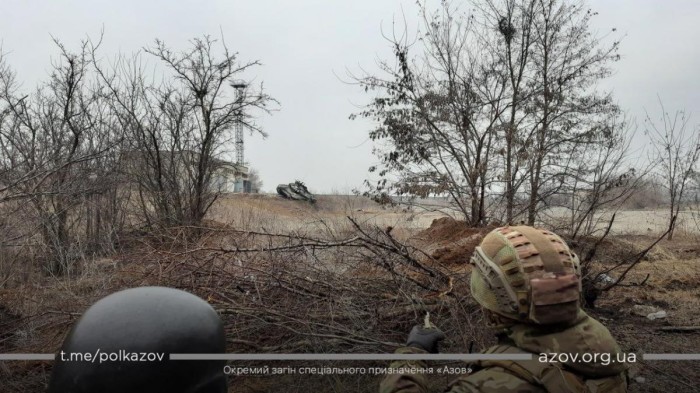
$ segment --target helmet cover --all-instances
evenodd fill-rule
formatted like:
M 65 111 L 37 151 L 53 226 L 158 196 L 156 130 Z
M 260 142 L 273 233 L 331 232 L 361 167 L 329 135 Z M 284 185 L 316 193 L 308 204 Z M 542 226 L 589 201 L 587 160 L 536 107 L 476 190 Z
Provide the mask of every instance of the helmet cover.
M 566 323 L 574 320 L 580 308 L 580 295 L 581 291 L 579 259 L 559 236 L 547 230 L 525 226 L 500 227 L 487 234 L 472 255 L 471 293 L 481 306 L 508 319 L 527 323 L 544 324 Z

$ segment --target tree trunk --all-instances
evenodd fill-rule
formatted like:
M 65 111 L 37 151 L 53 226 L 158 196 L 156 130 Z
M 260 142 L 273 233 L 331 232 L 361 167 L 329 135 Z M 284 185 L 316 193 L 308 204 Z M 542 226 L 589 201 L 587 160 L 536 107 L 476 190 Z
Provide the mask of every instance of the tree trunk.
M 506 171 L 505 175 L 506 185 L 506 224 L 512 224 L 513 218 L 514 194 L 512 178 L 512 149 L 514 129 L 514 109 L 511 115 L 511 122 L 508 126 L 506 137 Z

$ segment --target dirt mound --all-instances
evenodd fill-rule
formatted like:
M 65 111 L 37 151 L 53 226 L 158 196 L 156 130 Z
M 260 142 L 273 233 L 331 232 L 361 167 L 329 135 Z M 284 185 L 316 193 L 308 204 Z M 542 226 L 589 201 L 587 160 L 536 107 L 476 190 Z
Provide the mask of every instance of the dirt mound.
M 449 217 L 442 217 L 433 221 L 430 227 L 419 233 L 417 237 L 424 246 L 424 250 L 436 260 L 441 263 L 446 264 L 463 264 L 468 263 L 470 257 L 475 248 L 481 241 L 490 228 L 476 228 L 470 227 L 463 221 L 459 221 Z
M 469 237 L 479 232 L 479 228 L 471 228 L 463 221 L 458 221 L 451 217 L 443 217 L 438 219 L 433 220 L 430 227 L 420 233 L 419 237 L 426 240 L 443 241 L 455 241 Z

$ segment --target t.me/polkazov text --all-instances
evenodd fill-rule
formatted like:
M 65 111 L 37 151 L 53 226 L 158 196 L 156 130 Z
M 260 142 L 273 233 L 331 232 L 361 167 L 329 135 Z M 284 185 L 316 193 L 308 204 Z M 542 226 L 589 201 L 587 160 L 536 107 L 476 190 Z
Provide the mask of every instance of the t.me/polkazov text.
M 132 352 L 124 350 L 105 352 L 98 348 L 95 352 L 67 352 L 61 351 L 59 354 L 60 360 L 66 362 L 89 362 L 93 363 L 114 362 L 148 362 L 163 361 L 165 358 L 165 353 L 151 352 Z

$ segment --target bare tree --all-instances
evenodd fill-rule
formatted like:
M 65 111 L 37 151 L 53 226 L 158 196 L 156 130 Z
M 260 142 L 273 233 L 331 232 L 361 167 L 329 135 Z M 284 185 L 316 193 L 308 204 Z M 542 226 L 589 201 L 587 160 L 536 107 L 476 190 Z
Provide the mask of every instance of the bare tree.
M 70 273 L 77 260 L 91 253 L 112 251 L 118 233 L 127 222 L 135 223 L 128 207 L 135 195 L 146 222 L 152 224 L 198 224 L 220 192 L 212 185 L 212 176 L 224 163 L 219 157 L 225 150 L 235 123 L 242 122 L 250 129 L 265 135 L 254 121 L 250 108 L 266 110 L 272 99 L 259 88 L 250 87 L 240 92 L 235 78 L 258 62 L 240 64 L 223 44 L 223 57 L 214 55 L 214 39 L 193 39 L 191 48 L 186 52 L 174 53 L 160 41 L 145 52 L 154 56 L 166 69 L 161 81 L 148 80 L 140 56 L 135 56 L 130 63 L 121 57 L 109 71 L 101 68 L 97 57 L 98 45 L 86 39 L 74 53 L 55 39 L 60 52 L 47 81 L 41 83 L 33 93 L 23 93 L 14 73 L 6 63 L 4 57 L 0 57 L 0 199 L 4 213 L 12 214 L 12 219 L 0 222 L 9 239 L 42 245 L 47 270 L 56 274 Z
M 388 40 L 393 47 L 396 63 L 380 62 L 384 75 L 380 77 L 367 74 L 354 78 L 358 85 L 381 94 L 359 116 L 375 119 L 380 125 L 369 134 L 372 140 L 386 142 L 386 147 L 375 150 L 382 160 L 381 165 L 370 168 L 370 172 L 377 171 L 381 178 L 376 185 L 367 183 L 370 188 L 369 195 L 381 200 L 389 200 L 391 194 L 424 197 L 430 195 L 447 194 L 459 212 L 471 225 L 483 225 L 488 218 L 487 193 L 493 184 L 494 172 L 492 152 L 501 114 L 507 109 L 502 100 L 506 87 L 506 76 L 497 56 L 474 33 L 474 20 L 454 10 L 450 4 L 444 2 L 441 10 L 433 15 L 422 5 L 421 12 L 423 33 L 416 43 L 409 42 L 405 34 L 398 39 L 395 34 Z M 413 56 L 414 45 L 418 46 L 417 55 Z M 389 182 L 390 176 L 396 176 L 395 181 Z
M 645 121 L 645 132 L 650 138 L 653 150 L 651 159 L 656 165 L 657 170 L 656 174 L 661 179 L 661 183 L 668 193 L 670 217 L 668 227 L 668 240 L 672 240 L 677 216 L 683 202 L 690 180 L 695 172 L 695 166 L 700 156 L 700 129 L 689 130 L 688 124 L 691 117 L 683 110 L 677 110 L 672 117 L 666 110 L 660 98 L 659 99 L 661 113 L 660 124 L 654 121 L 647 111 Z
M 509 222 L 526 213 L 528 224 L 534 224 L 545 200 L 558 192 L 570 178 L 572 158 L 585 145 L 606 144 L 603 121 L 619 112 L 609 94 L 596 92 L 596 83 L 610 73 L 610 64 L 616 60 L 619 42 L 603 45 L 604 38 L 590 33 L 590 21 L 594 14 L 581 4 L 558 0 L 476 0 L 469 3 L 475 14 L 462 14 L 447 0 L 434 15 L 421 5 L 421 34 L 417 42 L 409 42 L 405 36 L 387 38 L 394 49 L 395 63 L 381 62 L 382 76 L 366 74 L 355 79 L 363 88 L 380 93 L 360 115 L 376 120 L 379 126 L 369 134 L 372 140 L 385 143 L 376 150 L 383 162 L 369 169 L 380 173 L 378 184 L 368 184 L 370 194 L 381 200 L 391 200 L 390 194 L 426 195 L 448 194 L 470 225 L 482 225 L 490 218 L 500 218 L 494 202 L 500 195 L 505 201 L 505 221 Z M 526 198 L 518 197 L 520 190 L 526 194 Z
M 269 112 L 268 105 L 275 101 L 265 93 L 261 84 L 258 89 L 249 86 L 238 95 L 234 86 L 240 83 L 240 74 L 258 65 L 257 61 L 240 63 L 236 53 L 231 53 L 222 41 L 220 56 L 215 53 L 216 40 L 206 36 L 192 40 L 190 49 L 178 53 L 174 52 L 162 41 L 156 40 L 155 45 L 145 49 L 145 53 L 152 55 L 165 69 L 163 80 L 158 82 L 147 78 L 141 53 L 128 60 L 122 56 L 113 64 L 110 71 L 104 69 L 97 58 L 92 59 L 111 92 L 112 106 L 122 127 L 130 137 L 122 157 L 127 178 L 134 182 L 144 218 L 149 225 L 185 225 L 198 224 L 219 195 L 219 191 L 213 185 L 213 175 L 222 163 L 220 156 L 232 138 L 232 129 L 237 122 L 244 122 L 249 129 L 266 135 L 253 121 L 252 108 Z
M 637 161 L 631 161 L 629 146 L 635 134 L 629 130 L 630 124 L 620 116 L 615 116 L 603 125 L 605 131 L 598 134 L 599 139 L 590 144 L 581 145 L 566 172 L 566 180 L 562 186 L 557 188 L 557 195 L 564 197 L 560 205 L 568 211 L 568 218 L 560 230 L 573 240 L 583 236 L 589 236 L 603 231 L 604 224 L 609 218 L 604 212 L 616 212 L 639 189 L 649 171 L 649 166 L 642 165 Z
M 68 273 L 74 261 L 84 253 L 89 242 L 84 234 L 86 195 L 98 193 L 110 184 L 105 174 L 110 170 L 108 152 L 119 138 L 112 130 L 113 123 L 106 105 L 100 84 L 91 79 L 89 55 L 85 41 L 77 52 L 71 52 L 59 40 L 54 40 L 60 51 L 60 57 L 53 65 L 49 78 L 30 94 L 22 94 L 15 76 L 4 64 L 0 73 L 0 100 L 5 107 L 0 125 L 1 180 L 4 201 L 21 201 L 21 205 L 31 219 L 23 222 L 25 234 L 29 236 L 38 231 L 46 250 L 48 271 L 59 274 Z M 98 176 L 102 176 L 100 182 L 91 181 Z
M 251 168 L 248 175 L 251 186 L 251 192 L 254 193 L 259 193 L 262 191 L 263 183 L 258 171 L 255 169 Z
M 529 166 L 529 200 L 527 214 L 527 223 L 534 225 L 539 205 L 548 193 L 542 188 L 562 177 L 562 162 L 567 162 L 584 145 L 598 142 L 604 146 L 610 143 L 605 139 L 611 135 L 604 121 L 619 111 L 610 94 L 596 91 L 597 82 L 611 74 L 610 64 L 618 59 L 619 40 L 606 45 L 603 41 L 604 37 L 593 35 L 590 30 L 591 19 L 597 14 L 586 7 L 582 1 L 542 0 L 534 7 L 533 28 L 534 41 L 532 59 L 533 93 L 529 108 L 533 116 Z
M 526 179 L 523 169 L 527 161 L 530 136 L 525 126 L 530 115 L 525 105 L 532 99 L 533 85 L 527 81 L 531 79 L 532 59 L 535 41 L 534 21 L 537 4 L 536 0 L 523 1 L 509 0 L 488 0 L 477 4 L 481 11 L 481 30 L 487 32 L 497 27 L 498 35 L 483 39 L 499 57 L 499 63 L 504 65 L 508 89 L 503 98 L 507 106 L 501 121 L 503 125 L 503 138 L 499 152 L 503 162 L 503 172 L 502 176 L 505 202 L 505 222 L 511 223 L 514 219 L 516 200 L 516 195 Z

